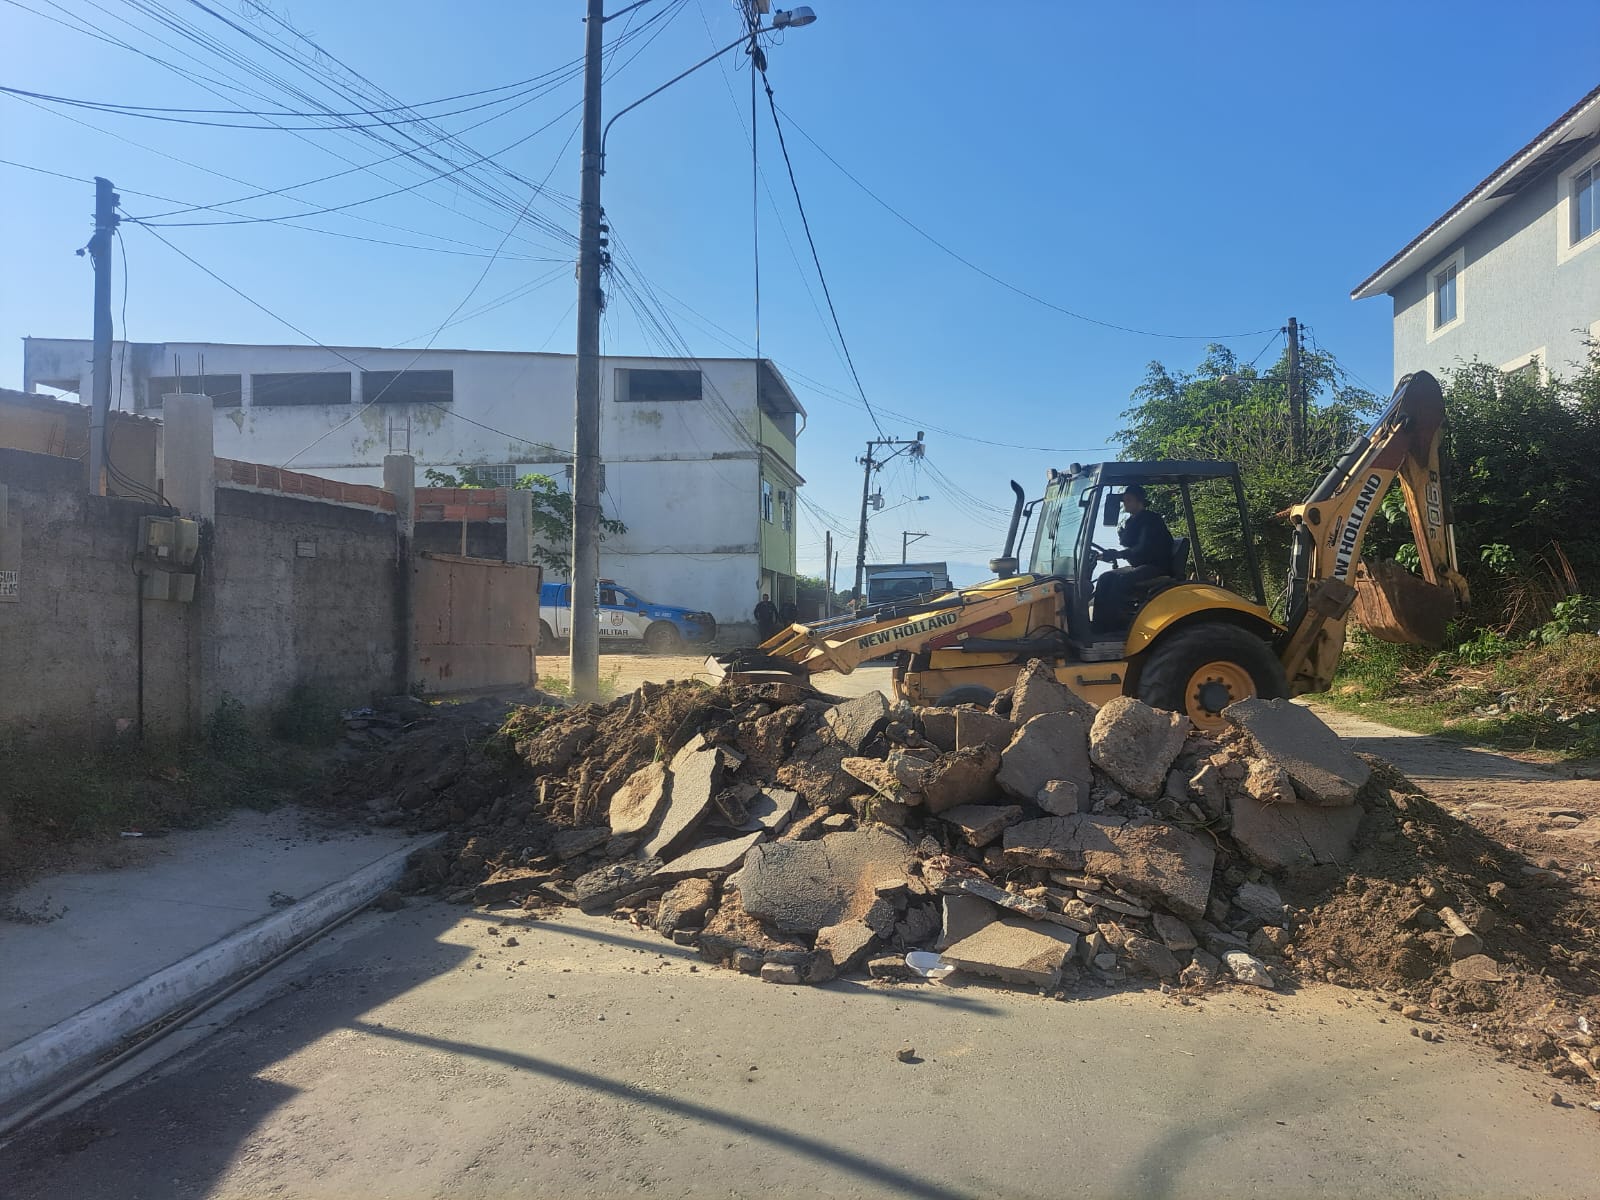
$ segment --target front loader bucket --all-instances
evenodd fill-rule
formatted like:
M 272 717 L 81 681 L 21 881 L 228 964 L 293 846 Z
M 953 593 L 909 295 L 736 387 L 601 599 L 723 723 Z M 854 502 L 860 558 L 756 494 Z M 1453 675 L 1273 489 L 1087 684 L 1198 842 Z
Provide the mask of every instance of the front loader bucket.
M 708 656 L 703 665 L 703 670 L 717 682 L 728 681 L 739 683 L 785 682 L 811 687 L 808 674 L 789 661 L 770 656 L 759 650 L 741 650 L 719 655 Z
M 1430 584 L 1393 560 L 1359 563 L 1355 575 L 1356 597 L 1350 614 L 1355 621 L 1373 636 L 1385 642 L 1436 647 L 1444 643 L 1448 622 L 1457 610 L 1455 594 L 1448 586 Z

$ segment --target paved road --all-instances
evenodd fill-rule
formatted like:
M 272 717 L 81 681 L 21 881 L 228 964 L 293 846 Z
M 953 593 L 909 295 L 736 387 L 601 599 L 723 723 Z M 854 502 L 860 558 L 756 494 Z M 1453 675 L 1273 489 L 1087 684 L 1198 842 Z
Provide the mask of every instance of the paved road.
M 816 990 L 776 986 L 702 966 L 684 950 L 616 921 L 570 915 L 542 922 L 428 904 L 359 921 L 282 995 L 138 1081 L 34 1130 L 0 1151 L 8 1198 L 357 1197 L 773 1196 L 908 1197 L 1223 1196 L 1593 1196 L 1600 1193 L 1600 1145 L 1594 1112 L 1548 1106 L 1548 1085 L 1456 1042 L 1428 1046 L 1376 1002 L 1324 987 L 1289 998 L 1230 994 L 1187 1006 L 1152 992 L 1060 1002 L 985 986 L 832 984 Z M 909 1040 L 922 1061 L 900 1064 L 894 1052 Z

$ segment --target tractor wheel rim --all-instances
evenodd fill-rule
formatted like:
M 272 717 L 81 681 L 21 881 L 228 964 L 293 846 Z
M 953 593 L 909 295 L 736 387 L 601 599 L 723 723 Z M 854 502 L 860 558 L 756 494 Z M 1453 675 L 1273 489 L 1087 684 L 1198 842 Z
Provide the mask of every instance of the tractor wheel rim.
M 1205 730 L 1219 729 L 1226 723 L 1221 714 L 1230 703 L 1256 695 L 1256 688 L 1250 673 L 1241 665 L 1231 661 L 1219 660 L 1204 664 L 1192 673 L 1185 691 L 1185 710 L 1195 725 Z

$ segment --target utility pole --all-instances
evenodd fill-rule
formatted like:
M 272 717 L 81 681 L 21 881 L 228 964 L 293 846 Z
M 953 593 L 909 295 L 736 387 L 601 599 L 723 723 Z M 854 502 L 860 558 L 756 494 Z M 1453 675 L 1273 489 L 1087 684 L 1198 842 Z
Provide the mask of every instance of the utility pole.
M 833 591 L 831 570 L 834 559 L 832 529 L 826 529 L 825 535 L 824 571 L 823 575 L 825 586 L 823 613 L 825 617 L 832 617 Z
M 930 536 L 925 532 L 920 532 L 902 531 L 902 565 L 907 564 L 907 550 L 909 543 Z
M 871 499 L 871 482 L 873 471 L 900 454 L 909 452 L 913 457 L 920 458 L 924 451 L 922 430 L 918 432 L 914 440 L 884 438 L 867 441 L 865 457 L 857 460 L 864 466 L 864 478 L 858 537 L 858 551 L 855 578 L 852 597 L 858 603 L 862 598 L 867 539 L 868 506 Z M 881 460 L 874 459 L 874 450 L 879 447 L 893 447 L 901 447 Z
M 89 492 L 95 495 L 105 495 L 105 474 L 108 426 L 111 393 L 112 319 L 111 242 L 118 219 L 115 210 L 120 199 L 109 179 L 95 177 L 96 201 L 93 233 L 88 245 L 94 277 L 92 384 L 89 441 Z
M 571 628 L 569 646 L 569 668 L 574 697 L 580 701 L 598 701 L 598 617 L 596 609 L 599 571 L 600 376 L 599 339 L 603 297 L 601 291 L 601 103 L 604 12 L 602 0 L 587 0 L 585 39 L 585 86 L 582 135 L 577 316 L 577 334 L 571 573 Z
M 1288 399 L 1292 457 L 1297 463 L 1303 459 L 1305 447 L 1305 412 L 1300 398 L 1301 386 L 1299 326 L 1296 317 L 1290 316 L 1287 325 L 1287 353 Z

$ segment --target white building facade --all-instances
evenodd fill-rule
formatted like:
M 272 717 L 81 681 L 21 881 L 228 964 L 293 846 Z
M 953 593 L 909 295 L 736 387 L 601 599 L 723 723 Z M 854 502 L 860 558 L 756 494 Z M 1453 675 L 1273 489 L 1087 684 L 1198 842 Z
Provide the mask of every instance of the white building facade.
M 215 454 L 351 482 L 381 484 L 384 455 L 405 452 L 416 458 L 421 487 L 428 469 L 456 473 L 465 466 L 499 486 L 526 473 L 547 474 L 568 489 L 574 419 L 575 357 L 556 353 L 171 343 L 116 343 L 113 356 L 112 407 L 158 417 L 165 393 L 202 391 L 215 401 Z M 603 358 L 601 440 L 605 513 L 628 527 L 602 544 L 601 571 L 655 602 L 710 611 L 722 626 L 748 624 L 763 591 L 779 602 L 795 596 L 797 493 L 796 444 L 806 413 L 769 360 Z M 24 389 L 51 388 L 91 396 L 91 343 L 87 339 L 24 340 Z

